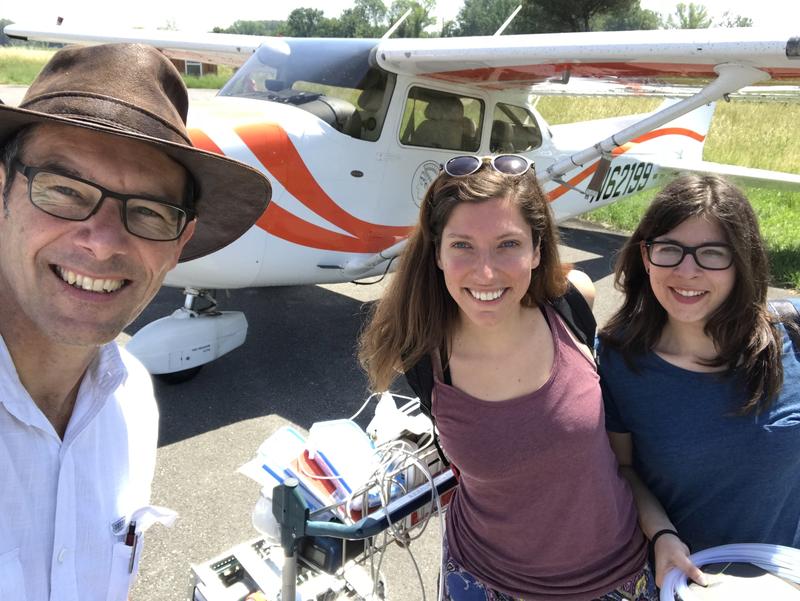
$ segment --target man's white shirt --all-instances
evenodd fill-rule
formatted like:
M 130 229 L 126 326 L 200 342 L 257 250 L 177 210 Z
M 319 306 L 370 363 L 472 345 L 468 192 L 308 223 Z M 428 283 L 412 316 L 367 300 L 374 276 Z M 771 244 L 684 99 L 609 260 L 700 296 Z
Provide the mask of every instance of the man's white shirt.
M 5 344 L 0 337 L 0 600 L 19 601 L 124 601 L 137 572 L 141 545 L 141 535 L 132 547 L 126 539 L 130 524 L 148 504 L 156 457 L 158 414 L 149 374 L 139 362 L 114 343 L 103 346 L 83 379 L 63 441 L 21 384 Z

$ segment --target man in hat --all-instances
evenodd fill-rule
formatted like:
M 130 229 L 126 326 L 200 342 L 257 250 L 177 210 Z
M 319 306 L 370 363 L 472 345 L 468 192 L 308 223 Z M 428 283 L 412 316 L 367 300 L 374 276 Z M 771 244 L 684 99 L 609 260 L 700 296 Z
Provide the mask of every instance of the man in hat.
M 113 343 L 115 336 L 138 315 L 156 293 L 167 271 L 181 261 L 203 256 L 230 243 L 246 231 L 263 212 L 270 197 L 270 184 L 260 173 L 235 161 L 193 148 L 186 131 L 187 92 L 177 70 L 157 50 L 143 45 L 117 44 L 59 51 L 45 67 L 18 107 L 0 106 L 0 331 L 0 599 L 19 601 L 113 601 L 126 599 L 138 565 L 142 531 L 163 516 L 148 504 L 156 452 L 157 410 L 145 368 Z

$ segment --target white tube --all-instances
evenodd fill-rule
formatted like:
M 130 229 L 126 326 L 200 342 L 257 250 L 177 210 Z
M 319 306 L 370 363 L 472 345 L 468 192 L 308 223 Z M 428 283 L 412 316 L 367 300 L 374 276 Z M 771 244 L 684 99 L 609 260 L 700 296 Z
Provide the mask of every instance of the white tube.
M 741 562 L 753 564 L 775 575 L 795 583 L 800 583 L 800 549 L 792 548 L 778 545 L 760 544 L 731 544 L 710 548 L 693 554 L 689 557 L 699 567 L 709 564 L 723 562 Z M 660 591 L 660 601 L 675 601 L 677 593 L 683 601 L 693 601 L 697 598 L 688 587 L 687 576 L 680 570 L 673 568 L 666 575 Z

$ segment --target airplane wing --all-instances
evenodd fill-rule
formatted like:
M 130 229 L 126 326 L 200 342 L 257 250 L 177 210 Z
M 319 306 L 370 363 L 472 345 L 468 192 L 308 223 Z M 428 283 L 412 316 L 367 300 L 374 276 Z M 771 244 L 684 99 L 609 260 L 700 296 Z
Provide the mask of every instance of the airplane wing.
M 571 76 L 614 79 L 625 81 L 643 81 L 655 78 L 689 78 L 714 79 L 719 65 L 738 64 L 756 68 L 779 80 L 800 78 L 800 26 L 792 30 L 745 28 L 594 32 L 446 38 L 400 39 L 381 40 L 375 57 L 382 68 L 393 72 L 496 89 L 528 87 L 539 82 L 557 80 L 568 81 Z
M 122 42 L 129 42 L 149 44 L 159 49 L 170 58 L 196 61 L 238 67 L 261 45 L 270 43 L 280 45 L 279 38 L 267 38 L 260 36 L 237 34 L 213 33 L 192 33 L 164 30 L 122 29 L 104 28 L 102 33 L 92 33 L 84 27 L 57 25 L 50 27 L 29 27 L 15 24 L 6 26 L 4 31 L 9 37 L 26 40 L 85 45 Z

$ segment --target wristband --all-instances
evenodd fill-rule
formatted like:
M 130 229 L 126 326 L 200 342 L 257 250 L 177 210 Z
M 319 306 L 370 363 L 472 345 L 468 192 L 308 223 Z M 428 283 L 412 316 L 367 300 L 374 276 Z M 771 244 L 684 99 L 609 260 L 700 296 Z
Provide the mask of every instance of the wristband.
M 650 544 L 653 549 L 655 544 L 659 537 L 666 534 L 670 534 L 680 538 L 676 530 L 667 528 L 668 529 L 663 529 L 658 531 L 654 534 L 650 540 Z

